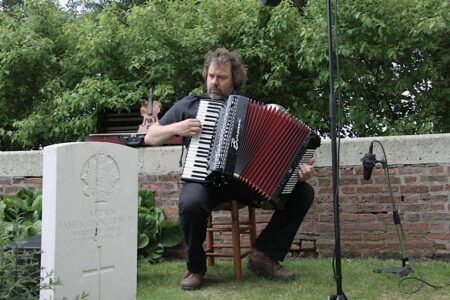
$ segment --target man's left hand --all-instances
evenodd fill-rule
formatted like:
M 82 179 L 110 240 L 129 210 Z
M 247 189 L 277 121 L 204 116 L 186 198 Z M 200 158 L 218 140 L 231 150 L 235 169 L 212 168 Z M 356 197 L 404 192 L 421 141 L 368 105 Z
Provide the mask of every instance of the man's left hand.
M 314 176 L 314 170 L 315 158 L 311 158 L 308 162 L 307 164 L 300 164 L 299 169 L 299 181 L 306 181 L 310 179 Z

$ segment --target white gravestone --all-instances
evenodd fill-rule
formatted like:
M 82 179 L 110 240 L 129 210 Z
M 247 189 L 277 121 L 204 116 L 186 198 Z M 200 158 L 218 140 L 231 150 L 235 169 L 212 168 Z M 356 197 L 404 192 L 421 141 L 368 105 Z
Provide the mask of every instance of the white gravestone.
M 137 209 L 138 189 L 137 150 L 129 147 L 110 143 L 86 142 L 53 145 L 44 148 L 43 167 L 42 255 L 41 261 L 42 269 L 41 276 L 45 278 L 50 274 L 54 280 L 61 281 L 52 289 L 41 289 L 40 299 L 66 299 L 71 300 L 85 293 L 89 294 L 88 299 L 125 300 L 136 298 L 137 271 Z

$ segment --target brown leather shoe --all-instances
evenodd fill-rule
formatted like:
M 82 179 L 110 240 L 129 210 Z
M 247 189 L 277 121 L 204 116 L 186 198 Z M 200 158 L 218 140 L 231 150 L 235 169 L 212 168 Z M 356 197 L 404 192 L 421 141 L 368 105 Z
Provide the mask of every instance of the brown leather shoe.
M 248 268 L 254 272 L 267 278 L 271 280 L 281 280 L 285 281 L 294 280 L 296 276 L 293 272 L 283 269 L 279 263 L 272 260 L 263 253 L 255 249 L 249 257 L 248 264 Z
M 184 276 L 181 282 L 181 289 L 184 290 L 196 290 L 200 288 L 202 284 L 203 276 L 202 274 L 190 273 L 192 272 L 187 271 Z

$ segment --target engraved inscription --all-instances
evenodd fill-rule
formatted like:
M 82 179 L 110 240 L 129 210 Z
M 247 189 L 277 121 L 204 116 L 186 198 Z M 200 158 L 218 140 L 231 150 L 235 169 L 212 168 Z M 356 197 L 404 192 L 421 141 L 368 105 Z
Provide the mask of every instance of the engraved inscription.
M 92 211 L 87 211 L 83 217 L 79 219 L 74 219 L 60 222 L 57 224 L 58 230 L 63 231 L 67 239 L 67 242 L 76 242 L 103 241 L 125 237 L 127 233 L 127 229 L 131 228 L 133 219 L 132 216 L 120 216 L 116 215 L 116 211 L 113 209 L 97 209 Z
M 118 166 L 114 159 L 106 153 L 99 152 L 89 158 L 83 167 L 81 175 L 82 189 L 85 196 L 97 204 L 103 204 L 107 202 L 115 191 L 119 186 L 120 178 L 120 174 Z

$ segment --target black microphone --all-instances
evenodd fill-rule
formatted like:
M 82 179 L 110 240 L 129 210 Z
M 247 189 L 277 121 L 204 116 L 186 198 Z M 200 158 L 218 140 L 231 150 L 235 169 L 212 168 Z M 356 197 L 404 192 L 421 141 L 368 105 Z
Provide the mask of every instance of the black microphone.
M 271 6 L 273 7 L 279 5 L 281 2 L 281 0 L 261 0 L 261 3 L 265 6 Z
M 372 154 L 373 150 L 373 141 L 370 145 L 369 149 L 369 153 L 365 153 L 364 157 L 361 159 L 364 170 L 364 172 L 363 176 L 364 180 L 369 180 L 371 176 L 373 169 L 373 168 L 376 163 L 376 158 L 375 154 Z

